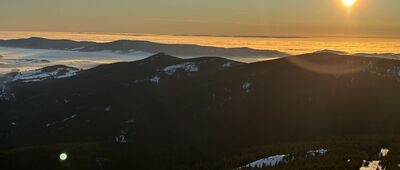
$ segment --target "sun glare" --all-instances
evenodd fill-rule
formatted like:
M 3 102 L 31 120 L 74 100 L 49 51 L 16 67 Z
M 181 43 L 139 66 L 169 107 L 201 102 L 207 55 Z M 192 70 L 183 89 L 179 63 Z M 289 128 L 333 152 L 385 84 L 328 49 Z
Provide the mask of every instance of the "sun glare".
M 351 7 L 358 1 L 356 0 L 342 0 L 342 3 L 347 7 Z

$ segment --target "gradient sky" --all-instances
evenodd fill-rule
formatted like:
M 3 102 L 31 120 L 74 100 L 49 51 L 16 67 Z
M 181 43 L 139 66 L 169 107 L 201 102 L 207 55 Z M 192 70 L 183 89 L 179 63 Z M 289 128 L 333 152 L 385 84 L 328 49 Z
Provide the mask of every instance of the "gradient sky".
M 111 32 L 165 34 L 187 34 L 196 35 L 200 34 L 215 35 L 334 35 L 361 35 L 394 36 L 400 35 L 400 13 L 398 9 L 400 5 L 400 0 L 360 0 L 352 9 L 348 9 L 341 4 L 341 0 L 0 0 L 0 31 L 46 31 L 69 32 Z

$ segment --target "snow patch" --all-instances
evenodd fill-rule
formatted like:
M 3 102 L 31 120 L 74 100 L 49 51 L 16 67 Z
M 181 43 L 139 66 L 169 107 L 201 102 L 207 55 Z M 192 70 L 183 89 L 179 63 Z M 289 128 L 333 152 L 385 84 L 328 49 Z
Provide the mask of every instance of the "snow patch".
M 121 135 L 113 137 L 115 138 L 115 142 L 118 143 L 123 143 L 121 144 L 128 143 L 128 141 L 125 135 Z
M 57 124 L 57 121 L 52 121 L 54 122 L 48 123 L 44 126 L 48 127 L 55 126 L 53 125 Z
M 61 121 L 60 122 L 65 122 L 75 118 L 77 117 L 77 114 L 74 114 L 69 117 L 65 118 Z M 44 126 L 47 128 L 55 125 L 59 123 L 59 122 L 60 121 L 55 121 L 48 123 Z
M 379 154 L 379 156 L 380 158 L 385 157 L 387 156 L 390 150 L 386 148 L 382 148 Z
M 128 134 L 128 130 L 126 129 L 127 130 L 122 130 L 119 132 L 123 135 L 127 135 Z
M 11 80 L 12 81 L 33 82 L 35 82 L 42 81 L 48 79 L 60 79 L 74 76 L 77 74 L 78 70 L 76 69 L 64 67 L 59 67 L 61 68 L 58 68 L 53 71 L 47 72 L 42 69 L 35 70 L 29 71 L 21 72 L 14 76 L 13 77 Z
M 321 156 L 325 155 L 328 151 L 327 149 L 321 149 L 317 150 L 311 150 L 307 151 L 307 156 L 315 156 L 320 155 Z
M 278 155 L 272 156 L 258 160 L 257 160 L 246 165 L 240 167 L 235 169 L 237 170 L 245 168 L 259 168 L 272 167 L 277 165 L 280 163 L 287 163 L 290 161 L 296 160 L 295 159 L 295 154 L 289 154 L 287 155 Z M 326 149 L 320 149 L 316 150 L 310 150 L 306 152 L 306 156 L 325 156 L 325 154 L 329 151 Z M 350 160 L 347 161 L 350 162 Z
M 71 115 L 71 116 L 64 119 L 63 120 L 63 121 L 67 121 L 71 119 L 75 119 L 73 118 L 77 117 L 77 114 L 73 114 L 75 115 Z
M 266 158 L 255 161 L 239 168 L 236 169 L 251 168 L 259 168 L 275 166 L 282 162 L 287 155 L 277 155 L 273 156 Z
M 185 63 L 174 65 L 169 66 L 164 68 L 163 70 L 165 74 L 169 75 L 173 75 L 177 70 L 181 69 L 187 72 L 195 72 L 199 71 L 199 69 L 197 65 L 195 63 L 191 62 L 185 62 Z
M 374 160 L 370 161 L 364 160 L 362 166 L 361 165 L 360 170 L 385 170 L 385 168 L 381 161 L 382 160 Z M 390 150 L 386 148 L 381 148 L 380 152 L 379 153 L 379 158 L 382 159 L 382 158 L 387 156 Z
M 360 167 L 360 170 L 384 170 L 384 169 L 381 164 L 381 161 L 377 160 L 369 161 L 364 160 L 362 167 Z
M 152 77 L 148 80 L 151 82 L 158 84 L 160 80 L 160 76 L 157 75 Z
M 249 94 L 250 90 L 252 83 L 248 81 L 247 81 L 243 83 L 242 88 L 247 94 L 248 92 Z
M 233 63 L 234 62 L 228 62 L 222 65 L 223 68 L 227 68 L 232 67 Z
M 157 84 L 161 83 L 160 82 L 161 77 L 158 75 L 154 75 L 151 77 L 146 79 L 140 80 L 135 80 L 135 83 L 149 82 Z

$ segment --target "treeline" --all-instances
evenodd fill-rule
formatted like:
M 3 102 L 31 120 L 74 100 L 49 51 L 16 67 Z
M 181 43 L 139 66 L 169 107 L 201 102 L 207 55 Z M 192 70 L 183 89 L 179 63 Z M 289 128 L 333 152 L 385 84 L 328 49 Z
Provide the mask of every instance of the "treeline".
M 282 154 L 289 154 L 293 157 L 286 162 L 283 162 L 274 167 L 265 167 L 259 169 L 274 170 L 297 170 L 301 169 L 306 170 L 331 170 L 352 170 L 360 168 L 364 160 L 370 161 L 380 159 L 387 169 L 396 169 L 400 159 L 398 152 L 400 149 L 400 137 L 388 136 L 370 136 L 353 138 L 339 137 L 308 141 L 287 143 L 279 142 L 266 145 L 241 148 L 217 149 L 178 146 L 173 147 L 169 146 L 159 146 L 123 144 L 95 143 L 64 144 L 47 146 L 40 146 L 4 151 L 0 152 L 0 169 L 94 169 L 138 169 L 142 170 L 151 169 L 204 170 L 235 169 L 259 159 Z M 327 154 L 313 156 L 307 155 L 307 150 L 328 149 Z M 379 158 L 379 152 L 381 148 L 387 148 L 390 150 L 388 156 L 384 158 Z M 60 153 L 68 153 L 68 159 L 64 161 L 60 161 L 58 157 Z

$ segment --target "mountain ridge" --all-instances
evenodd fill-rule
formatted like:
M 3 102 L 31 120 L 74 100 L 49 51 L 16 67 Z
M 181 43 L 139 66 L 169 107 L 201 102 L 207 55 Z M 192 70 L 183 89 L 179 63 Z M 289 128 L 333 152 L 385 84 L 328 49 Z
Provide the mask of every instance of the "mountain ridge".
M 374 154 L 378 147 L 388 147 L 396 149 L 393 141 L 389 147 L 382 141 L 398 139 L 400 115 L 398 101 L 400 94 L 400 61 L 386 59 L 322 53 L 307 54 L 251 63 L 242 63 L 218 57 L 182 59 L 161 52 L 142 60 L 101 65 L 91 69 L 78 71 L 75 75 L 64 78 L 51 78 L 33 82 L 13 81 L 6 84 L 7 89 L 16 100 L 0 100 L 0 148 L 8 150 L 0 153 L 0 161 L 15 157 L 21 158 L 10 161 L 30 160 L 22 155 L 44 155 L 43 161 L 54 163 L 57 154 L 66 152 L 71 153 L 71 163 L 81 166 L 90 165 L 94 161 L 104 161 L 104 157 L 110 160 L 103 164 L 124 169 L 128 167 L 150 167 L 140 162 L 154 162 L 154 169 L 176 169 L 181 163 L 190 168 L 205 160 L 205 166 L 212 166 L 215 159 L 223 162 L 214 169 L 231 169 L 243 166 L 255 160 L 277 154 L 295 153 L 291 145 L 280 145 L 284 143 L 301 143 L 301 147 L 297 147 L 297 153 L 306 153 L 305 149 L 329 149 L 327 156 L 315 160 L 329 159 L 331 164 L 319 166 L 323 169 L 330 167 L 360 167 L 365 156 Z M 245 155 L 239 154 L 239 160 L 236 154 L 238 149 L 263 145 L 269 146 L 262 155 L 258 150 L 247 151 Z M 275 167 L 298 169 L 297 164 L 289 163 Z M 126 162 L 125 156 L 135 157 L 135 163 L 130 164 Z M 160 156 L 168 160 L 168 164 L 158 159 L 161 151 L 168 156 Z M 169 155 L 180 155 L 172 164 Z M 85 163 L 77 164 L 75 159 L 77 155 L 83 156 L 79 160 Z M 150 154 L 156 156 L 156 160 L 141 156 Z M 307 161 L 316 165 L 314 158 L 306 157 Z M 316 139 L 323 139 L 331 141 L 318 143 Z M 58 164 L 45 165 L 49 167 L 58 167 Z M 98 169 L 98 164 L 94 166 L 86 169 Z M 339 144 L 336 139 L 347 139 Z M 337 161 L 342 161 L 344 165 L 336 165 Z M 300 155 L 294 162 L 302 160 Z M 346 159 L 352 159 L 351 163 L 346 163 Z M 313 142 L 304 144 L 304 140 Z M 71 152 L 74 148 L 80 152 Z M 228 156 L 228 162 L 222 161 Z
M 22 39 L 0 40 L 0 46 L 7 47 L 42 49 L 48 49 L 67 50 L 85 52 L 106 51 L 110 51 L 123 53 L 146 52 L 155 54 L 161 52 L 162 52 L 177 56 L 213 56 L 236 57 L 280 57 L 287 56 L 288 54 L 274 50 L 260 50 L 248 48 L 229 48 L 205 46 L 190 44 L 166 44 L 137 40 L 119 40 L 111 42 L 100 43 L 85 41 L 59 40 L 55 40 L 36 37 L 30 37 L 32 38 Z
M 80 71 L 77 75 L 64 79 L 55 79 L 30 83 L 14 82 L 8 85 L 15 95 L 16 101 L 10 104 L 0 103 L 7 105 L 1 110 L 2 139 L 19 146 L 61 142 L 92 141 L 118 141 L 122 140 L 135 143 L 160 143 L 201 145 L 207 138 L 207 145 L 216 145 L 220 143 L 240 145 L 255 144 L 254 141 L 265 142 L 282 139 L 290 133 L 303 138 L 310 135 L 358 134 L 383 132 L 388 133 L 397 131 L 386 127 L 395 127 L 397 119 L 396 112 L 397 104 L 389 101 L 400 96 L 398 69 L 399 61 L 330 54 L 310 54 L 248 64 L 241 63 L 221 58 L 206 58 L 180 59 L 161 53 L 146 59 L 133 62 L 102 65 L 88 70 Z M 310 69 L 298 64 L 298 59 L 324 66 L 333 65 L 328 73 Z M 376 110 L 385 110 L 386 119 L 376 120 L 374 114 Z M 256 135 L 265 131 L 260 129 L 266 129 L 273 138 L 261 137 Z M 360 117 L 364 117 L 364 121 L 372 124 L 352 125 Z M 343 72 L 343 69 L 361 66 L 357 71 Z M 373 126 L 383 122 L 387 123 L 385 127 Z M 240 138 L 247 138 L 249 141 L 241 141 Z M 347 103 L 353 103 L 354 107 L 349 107 Z M 10 122 L 14 122 L 17 126 L 10 126 Z M 295 129 L 298 125 L 304 129 Z M 285 122 L 278 126 L 277 122 Z

